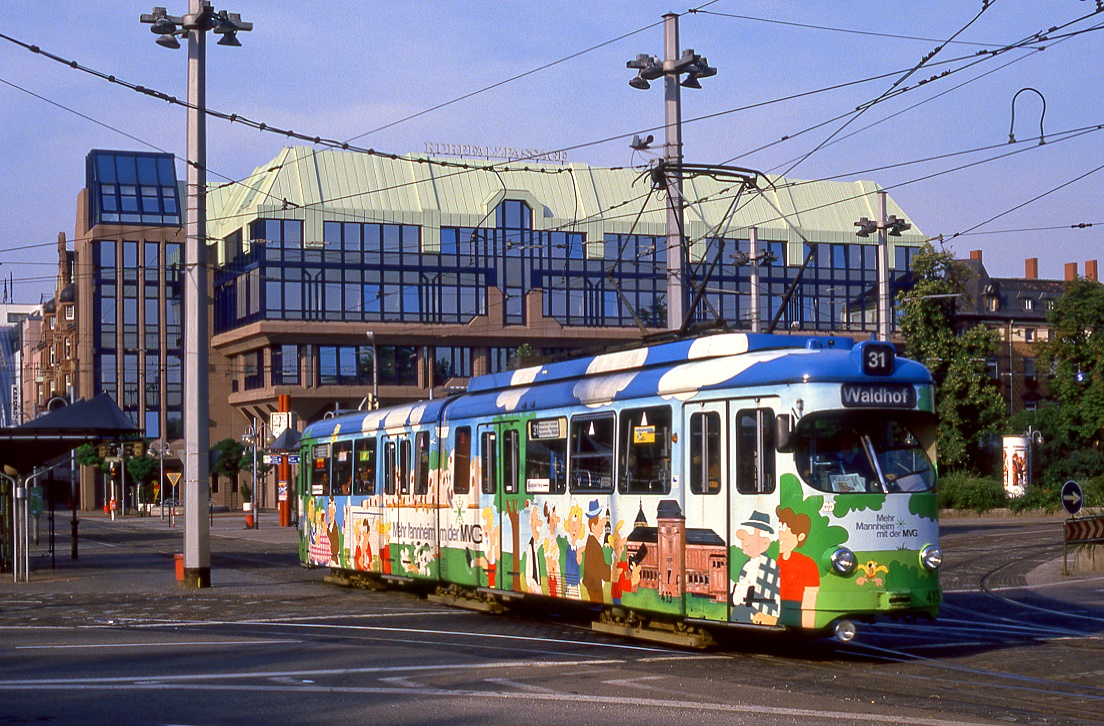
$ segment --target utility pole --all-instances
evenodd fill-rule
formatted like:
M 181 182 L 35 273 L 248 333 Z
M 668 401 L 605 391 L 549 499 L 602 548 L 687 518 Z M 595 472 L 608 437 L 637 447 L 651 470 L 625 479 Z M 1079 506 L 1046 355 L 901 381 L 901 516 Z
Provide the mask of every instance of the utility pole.
M 650 88 L 650 81 L 665 77 L 665 126 L 666 132 L 663 167 L 667 194 L 666 255 L 667 277 L 667 310 L 668 330 L 681 330 L 686 314 L 687 291 L 683 279 L 683 270 L 686 251 L 683 241 L 682 143 L 681 124 L 681 86 L 700 88 L 699 79 L 716 75 L 716 69 L 709 66 L 707 60 L 690 49 L 680 53 L 678 14 L 668 12 L 664 17 L 664 60 L 645 54 L 638 55 L 635 60 L 627 62 L 627 68 L 638 69 L 638 75 L 629 82 L 630 86 L 642 90 Z M 682 74 L 687 74 L 687 78 L 680 81 Z
M 168 16 L 164 7 L 155 7 L 153 13 L 141 15 L 141 22 L 150 24 L 162 47 L 180 48 L 177 36 L 188 37 L 188 84 L 185 255 L 184 418 L 185 529 L 184 538 L 184 584 L 200 589 L 210 586 L 210 535 L 208 359 L 208 300 L 206 254 L 206 216 L 205 43 L 207 31 L 212 30 L 221 36 L 218 45 L 240 46 L 235 33 L 252 30 L 252 23 L 241 22 L 239 14 L 214 10 L 209 0 L 189 0 L 189 13 L 181 17 Z
M 892 301 L 890 295 L 888 236 L 900 236 L 901 232 L 911 229 L 911 224 L 893 215 L 887 215 L 887 193 L 883 190 L 878 190 L 878 220 L 872 221 L 864 216 L 854 224 L 861 229 L 855 234 L 860 237 L 867 237 L 874 232 L 878 232 L 877 258 L 878 295 L 877 314 L 877 329 L 876 338 L 885 342 L 890 339 L 892 324 Z
M 757 227 L 753 226 L 749 228 L 749 258 L 751 262 L 751 280 L 750 299 L 751 331 L 758 334 L 761 330 L 760 295 L 759 262 L 759 253 Z

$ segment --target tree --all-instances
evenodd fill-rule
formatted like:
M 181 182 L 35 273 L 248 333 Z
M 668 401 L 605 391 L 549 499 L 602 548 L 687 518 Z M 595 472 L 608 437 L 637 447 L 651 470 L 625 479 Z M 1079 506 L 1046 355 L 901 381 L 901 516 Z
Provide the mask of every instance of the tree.
M 936 411 L 939 418 L 938 452 L 940 461 L 944 468 L 969 466 L 978 461 L 984 443 L 999 431 L 1005 417 L 1005 407 L 999 391 L 991 384 L 986 367 L 997 343 L 997 333 L 980 325 L 959 332 L 955 318 L 955 298 L 962 292 L 971 272 L 966 264 L 947 251 L 938 251 L 928 242 L 913 258 L 913 288 L 898 294 L 898 301 L 901 306 L 900 328 L 906 343 L 908 356 L 926 365 L 931 372 L 935 383 Z
M 217 454 L 211 467 L 211 474 L 227 478 L 231 482 L 235 483 L 242 468 L 242 462 L 245 455 L 245 447 L 234 438 L 228 437 L 217 442 L 209 448 Z
M 1050 369 L 1049 388 L 1059 402 L 1064 429 L 1058 433 L 1068 438 L 1068 452 L 1083 447 L 1100 447 L 1104 439 L 1104 283 L 1079 278 L 1068 283 L 1064 294 L 1047 316 L 1052 327 L 1049 339 L 1038 345 L 1040 361 Z

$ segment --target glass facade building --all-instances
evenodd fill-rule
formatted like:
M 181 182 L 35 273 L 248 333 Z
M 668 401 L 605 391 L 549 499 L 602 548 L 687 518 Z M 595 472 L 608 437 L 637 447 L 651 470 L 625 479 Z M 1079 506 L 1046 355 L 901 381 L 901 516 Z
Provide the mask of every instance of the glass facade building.
M 233 405 L 260 411 L 281 392 L 300 402 L 302 419 L 318 415 L 325 408 L 360 405 L 369 389 L 385 401 L 418 399 L 475 374 L 499 371 L 523 361 L 592 351 L 611 344 L 632 342 L 667 327 L 667 247 L 664 200 L 652 193 L 639 214 L 626 212 L 629 200 L 640 198 L 636 171 L 581 166 L 469 164 L 463 171 L 438 169 L 425 157 L 383 157 L 294 147 L 257 171 L 246 188 L 223 187 L 215 195 L 209 233 L 220 241 L 213 287 L 213 345 L 233 360 Z M 776 329 L 870 336 L 876 329 L 876 245 L 855 236 L 854 220 L 873 215 L 877 186 L 867 182 L 796 182 L 774 177 L 769 194 L 748 192 L 751 201 L 733 206 L 714 179 L 687 180 L 687 194 L 714 201 L 691 202 L 686 210 L 689 253 L 684 268 L 693 323 L 719 322 L 731 329 L 750 329 L 749 227 L 757 228 L 760 248 L 774 260 L 758 267 L 763 326 L 776 319 Z M 914 230 L 892 240 L 893 285 L 904 283 L 912 254 L 926 238 Z

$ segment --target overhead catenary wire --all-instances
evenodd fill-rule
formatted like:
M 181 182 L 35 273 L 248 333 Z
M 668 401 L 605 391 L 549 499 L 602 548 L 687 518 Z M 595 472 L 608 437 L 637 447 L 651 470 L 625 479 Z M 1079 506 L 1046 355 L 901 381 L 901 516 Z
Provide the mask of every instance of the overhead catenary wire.
M 60 60 L 60 58 L 56 58 L 55 56 L 55 60 Z M 486 167 L 481 167 L 481 169 L 485 169 L 486 171 Z M 71 65 L 72 65 L 72 62 L 66 64 Z M 1077 31 L 1080 32 L 1087 32 L 1085 31 Z M 527 171 L 532 171 L 529 169 L 527 169 Z M 110 76 L 106 76 L 109 78 L 110 80 Z M 158 94 L 152 94 L 156 96 Z M 274 131 L 279 129 L 273 129 Z M 771 103 L 776 103 L 774 102 L 768 102 Z M 230 119 L 233 120 L 233 118 Z M 628 135 L 623 135 L 626 136 Z M 233 116 L 232 114 L 231 116 Z M 711 116 L 713 116 L 712 114 Z M 692 118 L 691 120 L 693 120 Z M 393 154 L 392 155 L 393 157 Z

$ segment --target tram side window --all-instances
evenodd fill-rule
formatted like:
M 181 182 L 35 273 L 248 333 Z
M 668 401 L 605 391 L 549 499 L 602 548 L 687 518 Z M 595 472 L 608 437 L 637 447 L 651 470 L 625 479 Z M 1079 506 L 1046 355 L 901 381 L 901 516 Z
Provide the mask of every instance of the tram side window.
M 416 451 L 414 485 L 414 495 L 424 495 L 428 493 L 429 479 L 429 463 L 430 459 L 429 440 L 429 432 L 420 432 L 416 434 L 415 443 Z
M 471 434 L 471 428 L 467 426 L 457 428 L 453 455 L 454 459 L 453 488 L 455 494 L 468 494 L 470 487 Z
M 331 465 L 332 487 L 332 493 L 336 496 L 347 495 L 351 494 L 352 472 L 353 462 L 351 441 L 339 441 L 332 444 L 332 461 Z
M 364 439 L 354 441 L 354 472 L 353 495 L 374 495 L 376 488 L 376 437 Z
M 396 446 L 394 441 L 387 441 L 384 446 L 384 473 L 384 493 L 388 495 L 394 495 L 396 491 L 397 468 L 396 459 Z
M 519 462 L 519 435 L 516 429 L 508 429 L 503 432 L 503 445 L 502 456 L 504 492 L 508 494 L 516 494 L 518 490 Z
M 626 409 L 621 413 L 620 438 L 621 445 L 618 492 L 641 494 L 646 493 L 667 494 L 670 490 L 671 431 L 671 408 L 667 406 L 657 406 L 639 409 Z
M 411 466 L 411 444 L 409 439 L 404 438 L 399 441 L 399 460 L 396 474 L 398 481 L 398 486 L 400 494 L 410 494 Z
M 614 415 L 609 416 L 578 418 L 572 419 L 570 427 L 570 474 L 572 491 L 612 491 L 614 454 L 615 428 Z
M 311 496 L 327 496 L 331 495 L 330 478 L 330 445 L 326 444 L 314 445 L 311 453 L 312 457 L 311 480 Z
M 775 451 L 773 421 L 774 415 L 771 409 L 748 409 L 737 412 L 736 431 L 737 490 L 743 494 L 772 493 L 775 488 Z
M 690 482 L 691 492 L 695 494 L 716 494 L 720 492 L 720 476 L 722 459 L 720 425 L 720 415 L 716 412 L 694 413 L 690 419 L 689 443 L 691 464 L 690 473 Z
M 542 493 L 561 494 L 566 491 L 567 431 L 567 418 L 560 417 L 553 419 L 531 420 L 528 425 L 525 459 L 526 490 L 530 493 Z
M 481 471 L 480 469 L 481 483 L 481 491 L 485 494 L 494 494 L 496 490 L 495 476 L 496 472 L 496 437 L 494 432 L 486 431 L 481 434 L 480 441 Z

